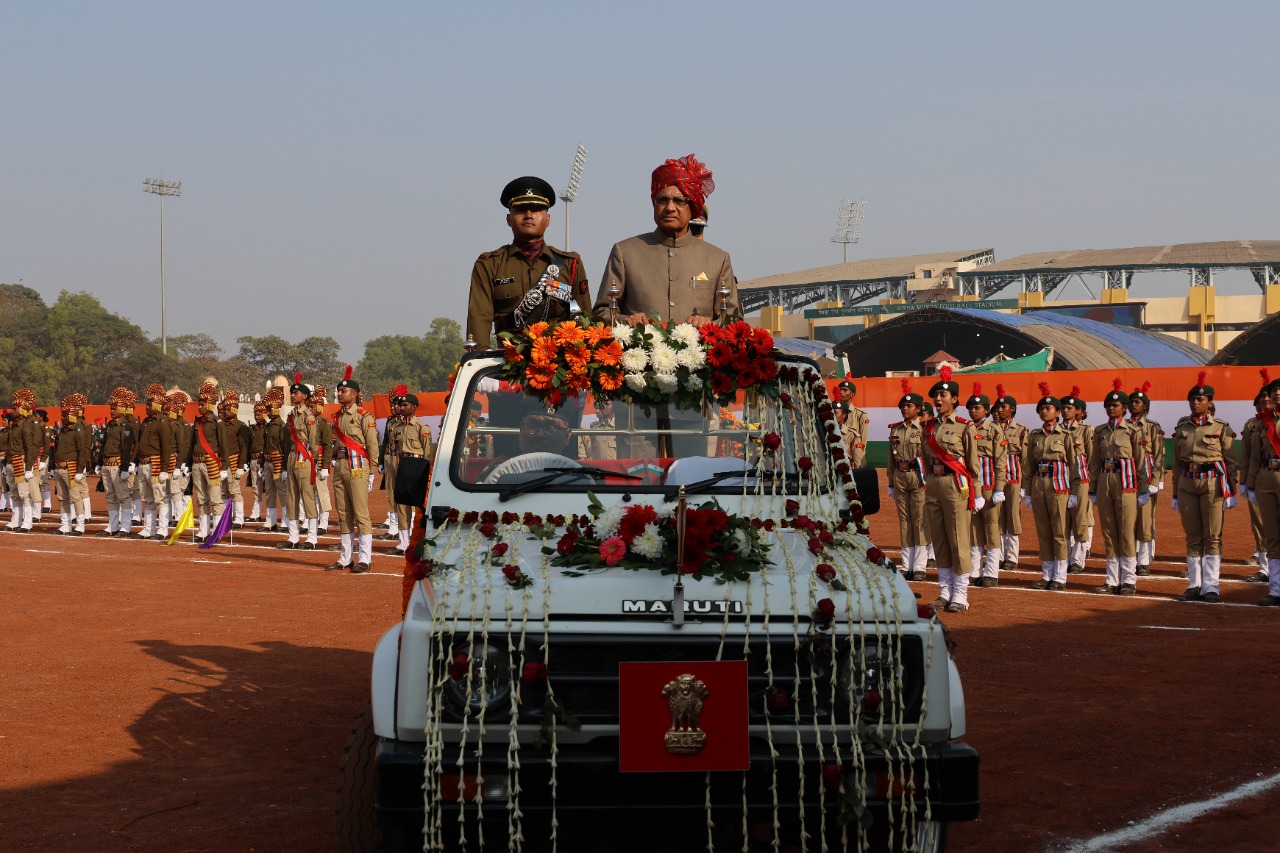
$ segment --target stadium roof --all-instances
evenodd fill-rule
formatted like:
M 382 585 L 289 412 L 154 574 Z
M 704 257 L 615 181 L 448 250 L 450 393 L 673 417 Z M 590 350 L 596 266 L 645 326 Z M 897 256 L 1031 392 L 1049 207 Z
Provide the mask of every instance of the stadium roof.
M 960 274 L 964 276 L 984 276 L 1015 273 L 1070 273 L 1111 269 L 1115 270 L 1250 267 L 1280 265 L 1280 240 L 1240 240 L 1112 249 L 1086 249 L 1030 253 L 988 265 Z
M 1222 347 L 1209 363 L 1216 365 L 1272 365 L 1280 362 L 1280 313 L 1265 318 L 1242 332 Z
M 985 257 L 994 257 L 994 249 L 974 249 L 968 250 L 862 260 L 761 277 L 739 283 L 739 291 L 771 287 L 822 284 L 853 284 L 911 277 L 918 266 L 972 261 Z
M 973 364 L 1002 353 L 1015 359 L 1051 347 L 1054 353 L 1052 370 L 1201 366 L 1209 362 L 1211 352 L 1171 336 L 1047 311 L 1009 314 L 994 311 L 943 307 L 932 304 L 875 325 L 840 342 L 835 348 L 836 355 L 847 355 L 852 371 L 861 375 L 879 375 L 892 370 L 919 370 L 933 351 L 943 346 L 964 364 Z

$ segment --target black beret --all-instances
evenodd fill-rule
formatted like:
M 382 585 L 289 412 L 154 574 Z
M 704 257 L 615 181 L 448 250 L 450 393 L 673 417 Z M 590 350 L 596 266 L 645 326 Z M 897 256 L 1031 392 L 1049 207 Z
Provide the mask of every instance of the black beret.
M 541 178 L 530 176 L 525 176 L 513 180 L 504 187 L 500 199 L 501 204 L 505 208 L 532 206 L 543 206 L 549 208 L 555 205 L 556 198 L 555 193 L 551 185 Z

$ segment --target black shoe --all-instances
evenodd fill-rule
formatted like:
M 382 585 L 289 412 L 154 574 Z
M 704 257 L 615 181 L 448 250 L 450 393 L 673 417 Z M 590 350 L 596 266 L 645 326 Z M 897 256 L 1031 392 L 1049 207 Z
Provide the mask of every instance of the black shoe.
M 1275 607 L 1280 606 L 1280 597 L 1268 595 L 1261 600 L 1257 602 L 1258 606 L 1269 607 Z
M 1095 592 L 1098 594 L 1107 595 L 1113 595 L 1118 593 L 1118 587 L 1107 584 L 1100 587 L 1096 588 Z
M 936 569 L 937 567 L 936 560 L 932 558 L 928 558 L 926 562 L 926 568 L 932 568 Z
M 277 549 L 288 550 L 300 548 L 301 543 L 293 542 L 287 540 L 280 543 L 276 546 Z
M 1054 581 L 1050 583 L 1047 588 L 1048 590 L 1053 591 L 1062 591 L 1065 589 L 1065 585 L 1063 583 Z
M 301 544 L 297 547 L 302 550 L 309 550 L 313 551 L 317 549 L 317 545 L 314 543 L 306 542 Z
M 1122 596 L 1132 596 L 1136 595 L 1136 587 L 1131 584 L 1122 584 L 1117 590 L 1116 594 Z
M 167 540 L 167 536 L 159 534 L 156 534 L 150 537 L 150 541 L 163 542 Z
M 1215 592 L 1211 592 L 1200 595 L 1200 601 L 1208 603 L 1222 603 L 1219 594 Z
M 997 588 L 999 582 L 998 577 L 989 576 L 984 578 L 980 579 L 980 586 L 987 588 Z
M 388 533 L 376 536 L 374 539 L 380 541 L 398 541 L 399 537 L 398 534 L 392 534 Z
M 351 566 L 336 562 L 326 566 L 324 571 L 332 571 L 336 570 L 341 571 L 347 571 Z
M 945 611 L 949 613 L 962 613 L 968 611 L 968 606 L 969 605 L 957 602 L 951 602 L 945 607 Z
M 247 522 L 259 522 L 263 519 L 259 516 L 251 516 L 246 519 Z
M 239 530 L 245 527 L 245 523 L 233 523 L 232 529 Z
M 84 535 L 84 531 L 72 530 L 66 535 L 75 536 L 80 536 Z
M 1031 586 L 1032 589 L 1043 590 L 1047 590 L 1052 582 L 1042 579 L 1033 583 Z
M 32 529 L 28 528 L 19 527 L 13 529 L 12 532 L 17 533 L 30 533 Z
M 351 569 L 351 573 L 364 573 L 370 571 L 370 564 L 366 563 L 357 563 L 355 567 Z
M 381 523 L 383 524 L 376 525 L 377 529 L 381 529 L 388 530 L 390 529 L 390 525 L 386 523 Z
M 1151 576 L 1151 571 L 1149 565 L 1139 565 L 1136 569 L 1136 575 L 1142 577 Z
M 1077 574 L 1084 573 L 1084 569 L 1081 565 L 1072 563 L 1068 566 L 1067 570 L 1067 574 Z
M 1189 578 L 1188 569 L 1184 568 L 1179 571 L 1174 573 L 1174 577 L 1179 578 L 1185 579 Z
M 319 527 L 317 530 L 318 535 L 327 535 L 328 529 L 324 527 Z
M 1200 587 L 1190 587 L 1182 594 L 1176 597 L 1176 601 L 1200 601 Z
M 1250 583 L 1269 583 L 1269 574 L 1259 571 L 1245 577 L 1243 580 Z
M 207 537 L 197 536 L 194 537 L 194 542 L 197 544 L 201 544 L 207 541 Z
M 114 533 L 104 529 L 95 533 L 94 535 L 100 537 L 110 537 L 114 535 Z
M 1003 560 L 999 567 L 1000 571 L 1010 571 L 1016 569 L 1016 565 L 1014 562 L 1007 560 Z
M 924 581 L 928 578 L 924 571 L 916 571 L 911 574 L 910 580 L 920 582 Z
M 395 556 L 403 556 L 407 553 L 406 549 L 400 547 L 396 547 L 391 553 Z

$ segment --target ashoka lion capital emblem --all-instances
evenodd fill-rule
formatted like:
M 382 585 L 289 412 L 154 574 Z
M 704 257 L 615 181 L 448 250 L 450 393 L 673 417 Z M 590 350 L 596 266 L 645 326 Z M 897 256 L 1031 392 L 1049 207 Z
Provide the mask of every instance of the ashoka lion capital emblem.
M 664 743 L 670 753 L 690 755 L 698 753 L 705 745 L 707 736 L 698 726 L 704 702 L 708 695 L 708 689 L 705 683 L 691 674 L 686 673 L 664 685 L 662 694 L 667 699 L 672 720 L 671 729 L 664 735 Z

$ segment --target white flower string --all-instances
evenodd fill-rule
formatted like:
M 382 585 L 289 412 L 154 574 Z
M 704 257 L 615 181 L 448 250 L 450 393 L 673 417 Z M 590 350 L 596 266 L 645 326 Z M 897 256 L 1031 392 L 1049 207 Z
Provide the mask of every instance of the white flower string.
M 778 796 L 778 775 L 777 760 L 779 755 L 773 741 L 772 724 L 772 693 L 765 696 L 765 718 L 766 741 L 769 747 L 771 780 L 773 840 L 772 845 L 774 850 L 780 849 L 780 826 Z M 769 690 L 775 690 L 772 651 L 772 638 L 770 630 L 770 601 L 768 573 L 767 567 L 762 565 L 759 572 L 762 602 L 762 619 L 761 632 L 764 637 L 766 682 L 769 686 Z M 746 651 L 749 660 L 749 646 Z
M 556 853 L 558 842 L 557 794 L 558 790 L 557 769 L 558 744 L 557 737 L 557 727 L 555 693 L 549 678 L 545 686 L 551 710 L 550 731 L 550 757 L 551 833 L 552 853 Z M 551 662 L 550 653 L 551 572 L 549 563 L 545 561 L 541 564 L 543 587 L 543 627 L 542 662 L 549 670 Z

